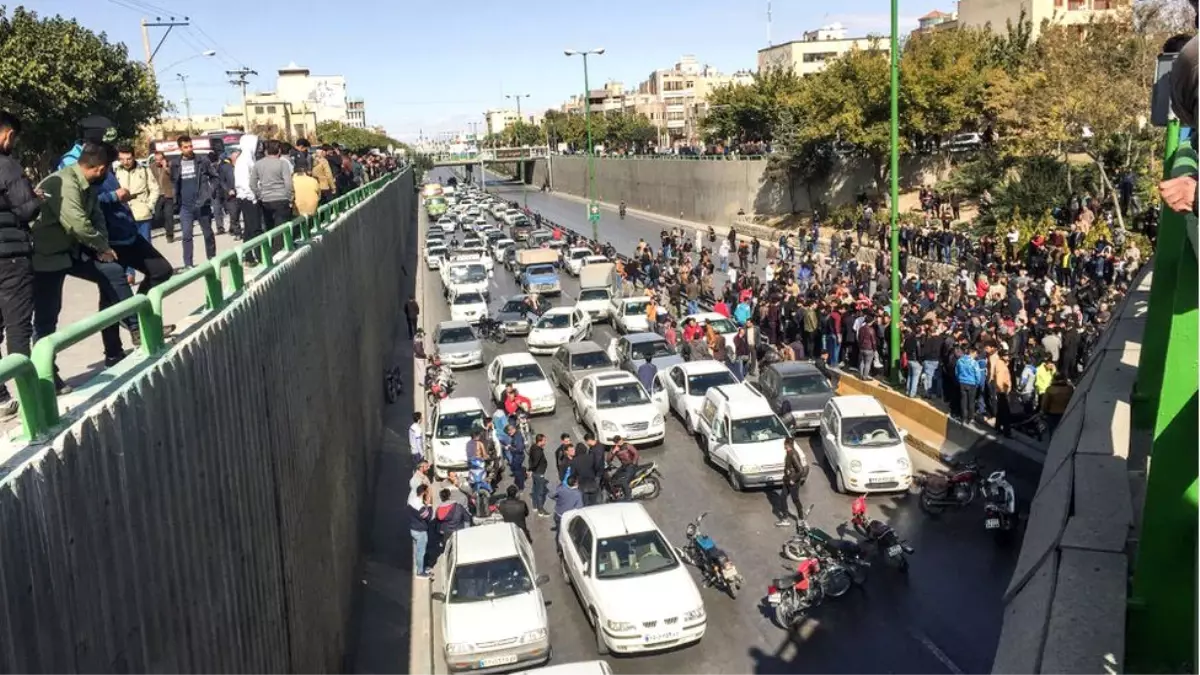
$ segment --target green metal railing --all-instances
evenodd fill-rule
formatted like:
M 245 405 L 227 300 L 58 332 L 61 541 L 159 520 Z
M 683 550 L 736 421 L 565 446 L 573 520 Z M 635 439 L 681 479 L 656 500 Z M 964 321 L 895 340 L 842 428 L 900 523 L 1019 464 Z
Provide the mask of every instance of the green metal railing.
M 369 198 L 400 175 L 400 171 L 379 178 L 321 206 L 315 215 L 297 217 L 247 241 L 184 273 L 174 276 L 145 295 L 136 295 L 36 341 L 30 359 L 16 353 L 0 360 L 0 383 L 15 382 L 22 427 L 20 439 L 35 441 L 48 437 L 60 421 L 56 383 L 56 357 L 64 350 L 131 316 L 137 316 L 142 350 L 150 358 L 165 352 L 164 333 L 164 299 L 198 282 L 205 283 L 206 307 L 208 311 L 218 311 L 248 286 L 242 262 L 248 254 L 257 251 L 262 269 L 268 270 L 275 265 L 275 244 L 280 241 L 284 252 L 291 252 L 322 234 L 340 217 Z M 227 293 L 222 279 L 228 268 L 230 285 Z

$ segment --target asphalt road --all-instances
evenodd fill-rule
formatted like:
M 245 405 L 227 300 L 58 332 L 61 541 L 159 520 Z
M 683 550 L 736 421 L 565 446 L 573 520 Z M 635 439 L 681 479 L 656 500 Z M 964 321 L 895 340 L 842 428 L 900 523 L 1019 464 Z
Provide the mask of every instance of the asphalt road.
M 1016 551 L 999 547 L 982 527 L 981 514 L 974 510 L 931 519 L 920 511 L 913 495 L 871 498 L 872 515 L 887 521 L 917 549 L 907 579 L 881 567 L 873 568 L 865 588 L 824 605 L 792 636 L 774 625 L 761 607 L 767 583 L 784 572 L 779 548 L 790 532 L 775 526 L 768 492 L 733 493 L 721 475 L 704 464 L 696 443 L 678 419 L 670 419 L 664 444 L 643 451 L 644 458 L 658 462 L 664 478 L 664 494 L 645 506 L 665 533 L 679 543 L 685 524 L 707 510 L 706 530 L 734 559 L 748 584 L 736 601 L 712 589 L 702 589 L 708 612 L 708 632 L 699 645 L 665 653 L 634 658 L 606 657 L 616 673 L 787 672 L 989 672 L 1001 625 L 1001 596 L 1015 564 Z M 554 664 L 596 659 L 593 634 L 571 589 L 562 581 L 553 544 L 552 519 L 533 517 L 531 527 L 539 570 L 552 576 L 544 590 L 549 606 Z M 834 493 L 828 472 L 814 471 L 801 497 L 815 507 L 809 521 L 833 533 L 849 516 L 851 498 Z M 631 252 L 640 236 L 652 242 L 664 225 L 631 216 L 622 221 L 613 216 L 600 221 L 600 235 L 624 253 Z M 586 224 L 582 204 L 531 191 L 528 204 L 552 219 L 573 226 Z M 577 435 L 569 400 L 560 392 L 556 414 L 533 418 L 532 429 L 555 440 L 565 430 Z M 449 318 L 436 276 L 427 272 L 422 306 L 428 326 Z M 490 400 L 484 369 L 457 371 L 458 395 Z M 498 267 L 492 287 L 493 299 L 518 292 L 510 274 Z M 516 338 L 503 345 L 485 343 L 485 362 L 502 352 L 524 351 L 524 339 Z M 806 449 L 815 468 L 825 468 L 819 441 L 811 439 Z M 575 280 L 564 274 L 564 295 L 555 304 L 569 304 L 578 290 Z M 615 334 L 606 326 L 596 328 L 593 339 L 604 346 Z M 929 459 L 912 453 L 917 470 L 937 470 Z M 519 199 L 520 187 L 500 187 Z

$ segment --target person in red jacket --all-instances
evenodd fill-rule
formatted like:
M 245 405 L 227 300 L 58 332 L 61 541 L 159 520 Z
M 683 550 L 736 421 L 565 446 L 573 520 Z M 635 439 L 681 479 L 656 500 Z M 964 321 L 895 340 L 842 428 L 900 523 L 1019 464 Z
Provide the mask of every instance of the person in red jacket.
M 519 394 L 512 383 L 509 383 L 506 388 L 503 404 L 505 411 L 510 418 L 516 415 L 519 408 L 523 407 L 528 411 L 531 407 L 531 400 Z

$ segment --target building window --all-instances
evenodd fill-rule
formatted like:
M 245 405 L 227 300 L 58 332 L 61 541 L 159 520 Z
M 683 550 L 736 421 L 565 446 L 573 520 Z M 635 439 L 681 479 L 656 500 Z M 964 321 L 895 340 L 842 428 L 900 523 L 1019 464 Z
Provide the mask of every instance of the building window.
M 1075 11 L 1087 9 L 1087 4 L 1086 0 L 1069 0 L 1068 5 L 1068 11 Z
M 294 134 L 296 138 L 306 137 L 306 132 L 305 125 L 301 124 L 295 124 L 294 127 Z
M 264 113 L 264 109 L 263 106 L 255 106 L 255 111 L 254 109 L 255 114 L 260 115 Z
M 837 55 L 831 52 L 827 53 L 804 53 L 802 59 L 804 63 L 820 63 Z
M 685 89 L 690 89 L 694 87 L 694 81 L 687 81 L 685 85 Z
M 267 106 L 266 110 L 267 114 L 272 114 L 270 115 L 276 114 L 276 106 Z
M 1057 8 L 1062 8 L 1064 5 L 1064 0 L 1054 0 L 1054 7 Z

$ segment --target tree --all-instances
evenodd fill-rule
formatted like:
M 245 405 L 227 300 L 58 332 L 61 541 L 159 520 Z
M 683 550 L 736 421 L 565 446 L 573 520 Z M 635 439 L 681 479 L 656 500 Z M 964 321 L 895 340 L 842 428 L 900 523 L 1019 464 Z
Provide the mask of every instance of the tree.
M 987 88 L 996 75 L 990 47 L 990 34 L 983 30 L 964 28 L 956 30 L 914 35 L 905 44 L 900 64 L 902 123 L 906 136 L 918 147 L 926 147 L 925 141 L 937 142 L 966 129 L 981 128 Z
M 620 150 L 637 152 L 643 151 L 648 144 L 657 139 L 658 134 L 657 129 L 644 114 L 625 111 L 617 111 L 604 114 L 603 137 L 599 138 L 593 133 L 594 140 L 604 144 L 607 150 Z
M 324 144 L 338 144 L 353 152 L 363 152 L 374 148 L 385 150 L 390 146 L 398 148 L 407 147 L 401 142 L 369 129 L 363 129 L 352 127 L 336 121 L 330 121 L 317 124 L 316 133 L 319 141 Z
M 104 33 L 96 34 L 74 21 L 59 16 L 43 19 L 33 12 L 17 7 L 9 16 L 0 5 L 0 106 L 21 118 L 24 128 L 20 141 L 26 160 L 38 168 L 48 169 L 61 154 L 73 144 L 79 120 L 91 114 L 103 115 L 113 121 L 120 138 L 135 139 L 139 128 L 159 117 L 164 105 L 151 71 L 141 63 L 131 62 L 123 44 L 110 43 Z
M 829 175 L 834 166 L 836 158 L 832 142 L 826 139 L 805 138 L 800 132 L 803 115 L 796 109 L 790 108 L 784 111 L 776 145 L 776 152 L 770 156 L 768 170 L 772 176 L 783 180 L 791 193 L 791 187 L 797 179 L 803 184 L 810 204 L 814 210 L 824 210 L 814 198 L 812 187 L 815 182 Z
M 786 109 L 793 104 L 807 83 L 790 69 L 772 68 L 755 74 L 752 84 L 730 84 L 716 88 L 709 96 L 709 112 L 704 120 L 706 140 L 713 143 L 730 141 L 736 143 L 769 142 L 776 137 Z

